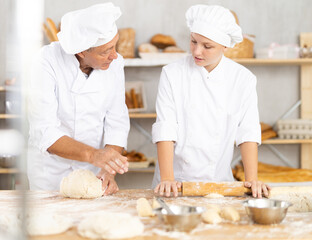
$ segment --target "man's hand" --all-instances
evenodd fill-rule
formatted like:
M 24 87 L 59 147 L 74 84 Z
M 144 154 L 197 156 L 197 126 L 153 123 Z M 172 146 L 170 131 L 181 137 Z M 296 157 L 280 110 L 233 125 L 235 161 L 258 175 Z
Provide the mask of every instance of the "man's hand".
M 102 187 L 104 191 L 104 196 L 105 196 L 116 193 L 119 189 L 117 184 L 115 180 L 114 179 L 114 175 L 112 175 L 108 173 L 104 170 L 102 170 L 98 173 L 97 177 L 101 180 L 102 180 Z
M 262 194 L 266 197 L 270 196 L 269 195 L 269 190 L 271 190 L 271 188 L 269 186 L 265 184 L 260 181 L 245 181 L 244 184 L 245 187 L 250 188 L 251 188 L 252 192 L 252 196 L 256 198 L 262 198 Z
M 128 166 L 129 164 L 127 160 L 127 157 L 122 156 L 119 152 L 110 147 L 106 147 L 103 149 L 95 149 L 91 155 L 90 158 L 90 163 L 104 170 L 113 175 L 114 175 L 118 172 L 120 174 L 122 174 L 128 171 Z
M 181 182 L 179 182 L 172 180 L 174 181 L 162 181 L 158 184 L 154 190 L 155 195 L 156 194 L 159 193 L 160 196 L 170 197 L 172 192 L 174 197 L 177 197 L 178 195 L 178 188 L 181 188 Z

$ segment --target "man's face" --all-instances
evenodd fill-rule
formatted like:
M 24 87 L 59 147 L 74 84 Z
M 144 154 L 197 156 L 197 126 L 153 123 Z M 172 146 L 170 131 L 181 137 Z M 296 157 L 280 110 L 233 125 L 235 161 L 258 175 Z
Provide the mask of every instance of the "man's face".
M 220 59 L 224 53 L 225 47 L 201 35 L 196 33 L 191 33 L 191 41 L 190 46 L 191 52 L 195 62 L 198 66 L 207 67 L 207 66 L 216 64 Z
M 94 69 L 96 69 L 107 70 L 109 67 L 112 61 L 117 58 L 116 45 L 118 41 L 120 35 L 116 34 L 116 36 L 109 42 L 103 45 L 86 50 L 79 54 L 80 58 L 81 56 L 84 64 Z

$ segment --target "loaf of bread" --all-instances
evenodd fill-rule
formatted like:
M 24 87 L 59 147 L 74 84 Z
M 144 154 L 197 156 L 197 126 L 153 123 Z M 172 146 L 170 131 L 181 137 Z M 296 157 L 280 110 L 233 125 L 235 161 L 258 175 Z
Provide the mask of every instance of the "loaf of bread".
M 175 53 L 186 52 L 184 51 L 180 48 L 176 46 L 168 46 L 170 47 L 166 47 L 163 51 L 165 53 Z
M 130 152 L 128 152 L 124 150 L 122 154 L 122 155 L 127 157 L 129 162 L 140 162 L 147 161 L 147 159 L 145 155 L 143 153 L 137 152 L 133 150 Z
M 152 37 L 150 42 L 158 48 L 163 49 L 169 46 L 176 46 L 176 42 L 175 41 L 171 36 L 167 35 L 159 34 L 157 34 Z
M 123 56 L 125 58 L 134 58 L 135 56 L 135 30 L 131 28 L 125 28 L 123 29 L 119 29 L 119 39 L 116 48 L 117 52 Z
M 139 44 L 138 50 L 139 52 L 144 53 L 157 53 L 158 51 L 157 47 L 149 43 L 144 43 L 140 45 Z

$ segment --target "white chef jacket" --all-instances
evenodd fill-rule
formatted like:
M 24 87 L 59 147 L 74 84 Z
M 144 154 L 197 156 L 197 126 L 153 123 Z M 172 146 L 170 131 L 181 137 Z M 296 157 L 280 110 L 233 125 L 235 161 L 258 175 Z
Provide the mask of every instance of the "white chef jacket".
M 209 73 L 205 68 L 196 65 L 191 55 L 181 60 L 163 67 L 160 79 L 156 105 L 157 119 L 152 128 L 153 142 L 166 141 L 175 141 L 173 162 L 174 176 L 177 181 L 234 181 L 230 165 L 232 160 L 235 141 L 237 146 L 244 142 L 256 142 L 261 145 L 261 133 L 257 103 L 256 78 L 249 70 L 235 62 L 223 56 L 218 65 Z M 157 163 L 153 181 L 153 189 L 160 181 L 159 167 Z
M 125 102 L 124 71 L 124 61 L 121 55 L 113 61 L 107 70 L 93 70 L 89 77 L 85 76 L 79 67 L 79 62 L 74 55 L 66 54 L 58 41 L 42 48 L 35 66 L 30 85 L 31 92 L 29 98 L 29 118 L 30 130 L 28 160 L 28 176 L 31 189 L 58 190 L 61 179 L 75 169 L 88 169 L 97 174 L 100 169 L 88 163 L 63 158 L 50 153 L 46 150 L 61 137 L 66 135 L 78 141 L 98 149 L 103 147 L 107 144 L 126 147 L 128 134 L 130 126 L 128 112 Z

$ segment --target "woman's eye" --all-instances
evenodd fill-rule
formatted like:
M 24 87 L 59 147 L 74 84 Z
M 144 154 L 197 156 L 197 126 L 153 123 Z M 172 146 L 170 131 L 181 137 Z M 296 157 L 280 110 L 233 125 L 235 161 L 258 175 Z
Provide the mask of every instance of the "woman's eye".
M 206 50 L 207 49 L 211 49 L 213 47 L 208 46 L 204 46 Z

